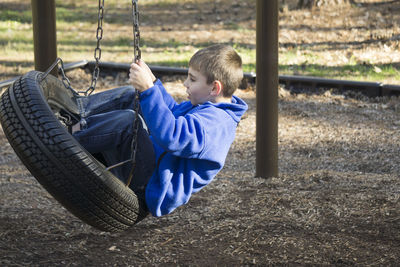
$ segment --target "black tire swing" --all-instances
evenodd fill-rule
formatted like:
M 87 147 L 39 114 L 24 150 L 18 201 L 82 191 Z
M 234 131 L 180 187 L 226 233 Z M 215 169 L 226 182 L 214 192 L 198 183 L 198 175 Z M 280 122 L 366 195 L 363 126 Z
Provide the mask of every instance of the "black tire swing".
M 68 210 L 83 221 L 99 230 L 113 232 L 126 230 L 144 218 L 147 214 L 143 208 L 143 204 L 132 190 L 115 176 L 100 162 L 80 145 L 70 134 L 60 119 L 60 112 L 64 112 L 63 118 L 70 118 L 74 114 L 78 114 L 78 108 L 74 100 L 78 93 L 73 90 L 64 74 L 62 61 L 58 59 L 46 73 L 35 71 L 29 72 L 18 79 L 0 96 L 0 121 L 7 139 L 25 166 L 46 190 Z M 99 22 L 97 34 L 97 47 L 95 51 L 96 66 L 91 86 L 84 94 L 90 93 L 94 90 L 99 72 L 98 63 L 100 58 L 99 37 L 99 27 L 102 36 L 102 21 L 104 9 L 104 0 L 99 1 Z M 134 21 L 135 60 L 140 57 L 137 0 L 132 1 Z M 47 73 L 61 61 L 62 81 Z

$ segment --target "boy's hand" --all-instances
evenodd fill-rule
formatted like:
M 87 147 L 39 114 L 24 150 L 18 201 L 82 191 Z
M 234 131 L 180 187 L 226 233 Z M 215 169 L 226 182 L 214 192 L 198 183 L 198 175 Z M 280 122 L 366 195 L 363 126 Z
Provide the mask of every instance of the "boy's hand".
M 138 61 L 139 64 L 135 63 L 131 63 L 130 74 L 130 78 L 129 80 L 136 89 L 140 92 L 142 92 L 154 86 L 153 81 L 153 80 L 150 74 L 152 72 L 148 69 L 145 68 L 149 68 L 143 62 L 141 65 L 141 61 Z M 147 67 L 144 67 L 143 68 L 143 64 L 146 66 Z
M 144 61 L 140 59 L 137 63 L 138 65 L 147 71 L 152 79 L 153 83 L 156 79 L 156 78 L 148 66 Z

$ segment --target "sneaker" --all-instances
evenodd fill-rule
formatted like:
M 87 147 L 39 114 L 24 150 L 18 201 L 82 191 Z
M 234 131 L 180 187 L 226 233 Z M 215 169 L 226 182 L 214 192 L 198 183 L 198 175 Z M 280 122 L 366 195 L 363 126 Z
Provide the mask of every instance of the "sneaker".
M 77 95 L 72 92 L 71 90 L 67 89 L 61 81 L 52 75 L 48 75 L 41 83 L 41 88 L 44 96 L 46 100 L 54 114 L 64 127 L 72 134 L 74 130 L 80 129 L 79 123 L 81 119 L 79 114 L 79 110 L 77 102 Z

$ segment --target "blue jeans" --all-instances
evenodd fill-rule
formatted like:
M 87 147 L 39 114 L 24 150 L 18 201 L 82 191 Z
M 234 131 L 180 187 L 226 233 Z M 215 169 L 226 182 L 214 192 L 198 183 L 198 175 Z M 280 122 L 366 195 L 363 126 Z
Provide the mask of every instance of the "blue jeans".
M 74 133 L 73 135 L 80 144 L 90 153 L 107 166 L 111 166 L 131 158 L 131 144 L 133 136 L 133 124 L 136 114 L 134 110 L 134 103 L 135 91 L 133 87 L 129 86 L 125 86 L 84 97 L 77 98 L 77 101 L 81 117 L 81 130 Z M 140 199 L 144 200 L 146 186 L 155 168 L 155 156 L 153 146 L 148 133 L 144 120 L 139 115 L 139 127 L 137 140 L 136 165 L 130 187 L 138 196 Z M 133 164 L 130 162 L 118 167 L 111 169 L 112 173 L 125 183 L 128 178 Z

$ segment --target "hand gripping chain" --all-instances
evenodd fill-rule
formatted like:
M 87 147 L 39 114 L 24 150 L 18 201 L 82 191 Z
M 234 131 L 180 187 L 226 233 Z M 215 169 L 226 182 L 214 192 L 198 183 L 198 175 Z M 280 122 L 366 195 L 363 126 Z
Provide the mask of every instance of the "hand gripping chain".
M 138 140 L 139 117 L 139 111 L 140 107 L 139 98 L 139 93 L 136 89 L 134 104 L 135 117 L 133 127 L 133 136 L 131 146 L 131 150 L 132 168 L 129 175 L 127 182 L 126 180 L 126 185 L 129 186 L 133 177 L 134 172 L 136 165 L 136 154 L 137 150 Z M 139 18 L 138 4 L 138 0 L 132 0 L 132 7 L 133 25 L 134 47 L 134 62 L 138 62 L 141 58 L 140 41 Z
M 126 186 L 129 186 L 131 182 L 133 177 L 136 164 L 136 154 L 137 150 L 138 140 L 139 119 L 139 111 L 140 107 L 139 98 L 139 92 L 136 90 L 134 102 L 135 119 L 133 125 L 133 135 L 131 145 L 131 159 L 116 164 L 107 168 L 107 170 L 123 165 L 130 162 L 132 163 L 132 167 L 128 178 L 126 182 Z M 137 61 L 141 59 L 140 41 L 139 18 L 138 4 L 138 0 L 132 0 L 132 13 L 133 21 L 134 53 L 134 62 L 139 62 Z

